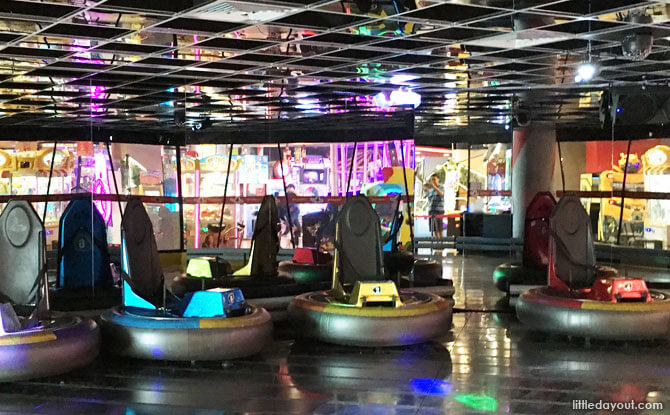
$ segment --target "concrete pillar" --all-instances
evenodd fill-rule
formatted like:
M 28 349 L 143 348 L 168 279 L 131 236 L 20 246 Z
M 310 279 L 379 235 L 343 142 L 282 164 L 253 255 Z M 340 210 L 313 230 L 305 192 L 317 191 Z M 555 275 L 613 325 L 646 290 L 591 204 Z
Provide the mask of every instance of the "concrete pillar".
M 552 191 L 554 168 L 558 156 L 555 131 L 553 127 L 548 125 L 535 125 L 528 127 L 515 129 L 513 136 L 512 176 L 513 237 L 523 237 L 525 216 L 526 209 L 532 200 L 536 193 L 543 191 Z

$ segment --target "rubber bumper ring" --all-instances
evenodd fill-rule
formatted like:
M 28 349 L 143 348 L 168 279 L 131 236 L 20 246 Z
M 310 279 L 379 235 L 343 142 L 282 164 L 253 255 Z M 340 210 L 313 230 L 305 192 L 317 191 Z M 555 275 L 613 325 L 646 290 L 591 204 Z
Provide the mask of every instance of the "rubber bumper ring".
M 432 294 L 401 290 L 400 295 L 404 305 L 398 308 L 386 307 L 354 307 L 331 302 L 325 292 L 315 292 L 299 295 L 289 305 L 288 310 L 296 335 L 315 339 L 329 343 L 345 345 L 375 347 L 398 346 L 422 343 L 446 334 L 451 328 L 453 299 L 446 299 Z
M 333 264 L 304 264 L 291 261 L 281 261 L 278 265 L 278 273 L 280 277 L 291 278 L 297 282 L 302 283 L 310 283 L 328 281 L 332 281 Z
M 100 347 L 100 332 L 98 326 L 93 320 L 76 317 L 61 317 L 43 323 L 44 328 L 37 330 L 28 330 L 16 333 L 7 334 L 0 337 L 0 382 L 9 382 L 62 374 L 87 365 L 97 357 Z
M 291 292 L 290 288 L 282 290 L 279 287 L 295 285 L 295 282 L 290 278 L 281 276 L 267 277 L 235 277 L 231 276 L 222 278 L 205 278 L 193 277 L 182 275 L 174 278 L 171 282 L 168 288 L 174 294 L 180 297 L 188 293 L 216 288 L 241 288 L 246 298 L 256 298 L 252 291 L 266 287 L 277 287 L 283 292 Z
M 91 286 L 84 288 L 69 289 L 55 288 L 51 288 L 49 292 L 51 310 L 62 311 L 102 310 L 112 307 L 120 303 L 122 299 L 121 288 L 117 287 L 110 289 L 95 289 L 93 295 Z
M 655 291 L 650 292 L 654 298 L 651 302 L 627 303 L 617 303 L 569 298 L 558 295 L 547 287 L 526 290 L 517 300 L 516 311 L 518 319 L 533 330 L 580 337 L 620 340 L 634 340 L 664 338 L 670 337 L 670 301 L 662 293 Z
M 493 280 L 497 289 L 508 294 L 510 285 L 543 285 L 547 284 L 547 272 L 546 268 L 541 268 L 525 266 L 520 263 L 507 263 L 499 265 L 494 271 Z M 596 270 L 599 278 L 606 278 L 618 276 L 618 271 L 610 266 L 597 265 Z
M 412 271 L 414 284 L 417 286 L 426 286 L 437 285 L 442 278 L 442 264 L 436 261 L 419 259 L 414 262 Z
M 508 294 L 509 290 L 509 286 L 513 284 L 532 285 L 545 285 L 547 282 L 547 270 L 546 269 L 525 266 L 520 263 L 507 263 L 497 266 L 493 273 L 493 281 L 497 289 Z
M 249 356 L 260 352 L 272 337 L 272 324 L 270 314 L 263 308 L 251 306 L 251 312 L 245 316 L 224 318 L 187 318 L 163 316 L 157 312 L 150 314 L 152 310 L 143 310 L 141 315 L 137 310 L 117 307 L 107 311 L 101 315 L 102 332 L 106 347 L 114 354 L 144 359 L 179 361 L 225 360 Z
M 384 266 L 387 273 L 387 278 L 396 274 L 406 275 L 411 272 L 414 262 L 414 256 L 408 252 L 400 251 L 398 252 L 384 252 Z

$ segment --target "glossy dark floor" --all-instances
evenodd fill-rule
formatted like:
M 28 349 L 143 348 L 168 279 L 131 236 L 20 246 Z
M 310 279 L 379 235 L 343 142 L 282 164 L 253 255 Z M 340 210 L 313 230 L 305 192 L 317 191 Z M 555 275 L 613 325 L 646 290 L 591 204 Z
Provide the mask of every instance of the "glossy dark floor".
M 579 339 L 571 342 L 563 338 L 549 338 L 527 332 L 504 306 L 491 282 L 491 270 L 506 258 L 475 256 L 445 257 L 445 275 L 454 279 L 457 309 L 464 310 L 455 314 L 453 331 L 439 342 L 407 348 L 379 349 L 344 348 L 319 344 L 300 344 L 291 340 L 289 328 L 278 328 L 274 343 L 259 356 L 225 363 L 183 364 L 123 360 L 103 355 L 90 367 L 64 376 L 0 386 L 0 413 L 158 415 L 185 414 L 344 414 L 359 415 L 394 414 L 481 414 L 490 413 L 543 414 L 602 413 L 572 410 L 572 400 L 665 402 L 665 411 L 641 411 L 616 413 L 670 413 L 670 346 L 667 342 L 649 343 L 592 343 L 589 348 Z

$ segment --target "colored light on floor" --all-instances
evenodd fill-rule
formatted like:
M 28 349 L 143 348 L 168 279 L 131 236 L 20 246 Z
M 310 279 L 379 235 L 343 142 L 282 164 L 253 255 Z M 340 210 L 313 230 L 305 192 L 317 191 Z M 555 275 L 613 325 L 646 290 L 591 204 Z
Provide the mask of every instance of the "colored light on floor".
M 412 389 L 415 393 L 426 395 L 441 396 L 450 394 L 452 387 L 450 383 L 441 379 L 431 378 L 419 378 L 413 379 L 410 382 Z
M 495 411 L 498 407 L 497 401 L 493 398 L 485 395 L 465 394 L 460 394 L 455 397 L 455 400 L 467 406 L 476 410 L 483 411 Z

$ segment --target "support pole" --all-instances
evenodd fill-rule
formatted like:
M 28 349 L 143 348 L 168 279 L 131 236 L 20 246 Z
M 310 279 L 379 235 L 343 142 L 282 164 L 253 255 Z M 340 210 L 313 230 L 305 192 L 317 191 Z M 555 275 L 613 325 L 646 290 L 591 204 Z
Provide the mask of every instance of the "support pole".
M 183 199 L 182 182 L 181 159 L 181 146 L 177 145 L 176 148 L 176 158 L 177 180 L 177 191 L 179 210 L 179 233 L 180 237 L 179 246 L 181 251 L 184 251 L 185 248 L 184 243 L 184 216 Z
M 353 148 L 352 161 L 351 161 L 349 170 L 347 183 L 346 188 L 345 197 L 348 198 L 349 196 L 350 182 L 351 184 L 353 170 L 356 159 L 357 142 L 354 142 Z
M 279 155 L 280 167 L 282 175 L 282 181 L 284 190 L 287 215 L 292 247 L 295 251 L 295 244 L 292 226 L 292 220 L 290 210 L 289 198 L 287 192 L 287 185 L 286 185 L 284 169 L 283 164 L 283 155 L 281 147 L 280 141 L 277 141 L 277 147 Z
M 627 147 L 627 151 L 626 160 L 624 167 L 623 181 L 622 185 L 621 194 L 621 202 L 619 218 L 619 222 L 617 234 L 616 244 L 619 245 L 620 241 L 621 234 L 623 226 L 623 214 L 625 206 L 625 192 L 626 186 L 628 165 L 631 148 L 632 139 L 629 139 Z
M 54 141 L 54 144 L 52 152 L 51 159 L 49 174 L 46 193 L 45 198 L 42 220 L 43 224 L 45 223 L 45 219 L 48 205 L 48 200 L 50 191 L 50 187 L 53 173 L 57 141 Z
M 233 148 L 233 143 L 230 144 L 227 166 L 227 171 L 225 183 L 224 188 L 223 200 L 222 202 L 220 215 L 219 222 L 219 229 L 217 237 L 217 249 L 220 245 L 220 241 L 222 230 L 224 213 L 226 202 L 228 186 L 231 164 Z

